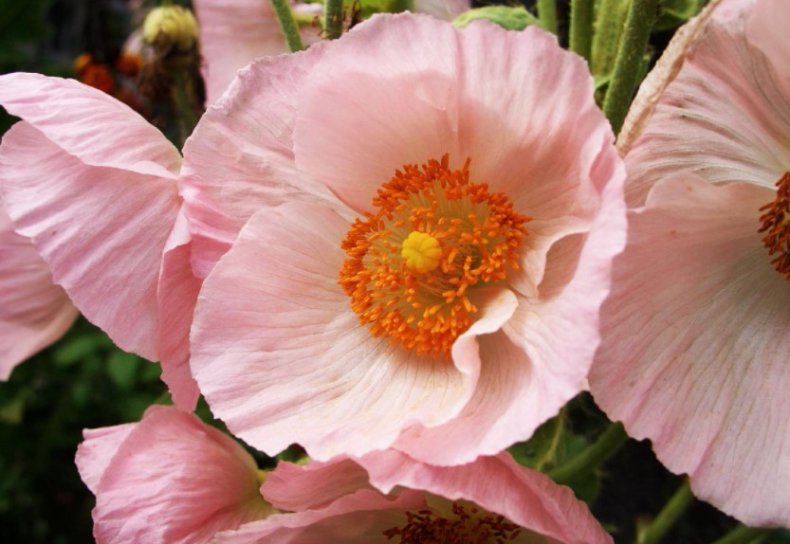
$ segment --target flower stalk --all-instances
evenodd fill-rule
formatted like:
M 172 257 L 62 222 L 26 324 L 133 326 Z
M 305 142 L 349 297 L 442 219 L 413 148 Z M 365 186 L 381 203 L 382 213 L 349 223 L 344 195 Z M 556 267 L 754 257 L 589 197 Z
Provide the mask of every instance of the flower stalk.
M 660 542 L 667 533 L 682 516 L 692 504 L 694 499 L 688 480 L 685 480 L 672 496 L 652 522 L 638 535 L 637 544 L 656 544 Z
M 537 0 L 537 6 L 538 14 L 540 22 L 540 26 L 546 30 L 556 34 L 558 29 L 557 24 L 556 0 Z
M 327 39 L 336 39 L 340 37 L 342 33 L 343 13 L 343 4 L 342 0 L 326 0 L 324 7 L 324 37 Z
M 594 2 L 591 0 L 572 0 L 571 5 L 570 28 L 570 49 L 584 58 L 589 62 L 591 53 L 593 28 L 593 12 Z
M 288 0 L 271 0 L 273 6 L 290 51 L 293 52 L 303 50 L 304 48 L 295 19 Z
M 626 21 L 625 27 L 615 63 L 612 79 L 604 103 L 603 111 L 610 122 L 616 135 L 622 126 L 638 81 L 638 77 L 642 69 L 643 56 L 647 45 L 651 30 L 656 19 L 658 0 L 633 0 Z
M 776 532 L 774 529 L 754 528 L 741 525 L 732 530 L 721 538 L 715 541 L 714 544 L 757 544 L 767 541 L 765 540 Z
M 548 475 L 557 483 L 566 484 L 575 480 L 580 476 L 589 472 L 597 467 L 614 454 L 627 442 L 628 437 L 621 423 L 612 423 L 598 438 L 595 442 L 567 462 L 549 471 Z

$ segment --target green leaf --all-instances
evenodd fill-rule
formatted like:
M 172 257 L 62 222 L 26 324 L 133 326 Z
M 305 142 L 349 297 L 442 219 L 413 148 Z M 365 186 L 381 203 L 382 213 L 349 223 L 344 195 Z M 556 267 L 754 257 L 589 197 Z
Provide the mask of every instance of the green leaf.
M 70 338 L 58 345 L 54 355 L 54 361 L 56 365 L 62 368 L 70 366 L 95 354 L 101 346 L 101 340 L 99 336 L 93 335 L 83 335 Z
M 135 355 L 118 350 L 116 350 L 109 357 L 107 370 L 111 379 L 121 390 L 128 391 L 135 385 L 137 373 L 142 361 Z

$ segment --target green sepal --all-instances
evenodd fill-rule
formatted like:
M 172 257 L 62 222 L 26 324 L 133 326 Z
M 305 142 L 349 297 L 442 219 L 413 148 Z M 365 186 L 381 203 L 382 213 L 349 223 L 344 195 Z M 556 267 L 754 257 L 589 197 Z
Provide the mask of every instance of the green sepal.
M 508 30 L 520 31 L 528 26 L 540 24 L 539 20 L 529 12 L 522 6 L 512 7 L 511 6 L 488 6 L 469 10 L 461 14 L 453 21 L 453 25 L 459 28 L 464 28 L 473 21 L 482 20 L 488 20 Z

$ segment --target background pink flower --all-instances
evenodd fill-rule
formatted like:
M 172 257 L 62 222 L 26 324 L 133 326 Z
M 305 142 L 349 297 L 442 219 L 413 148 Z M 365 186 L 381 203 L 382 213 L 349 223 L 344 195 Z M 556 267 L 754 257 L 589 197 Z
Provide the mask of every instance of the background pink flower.
M 443 468 L 419 463 L 394 450 L 370 454 L 358 460 L 342 458 L 326 463 L 313 462 L 305 466 L 282 463 L 268 477 L 261 490 L 276 507 L 293 512 L 250 523 L 236 530 L 219 533 L 216 542 L 246 544 L 269 542 L 311 544 L 330 542 L 356 543 L 441 542 L 548 542 L 590 544 L 613 542 L 582 502 L 577 500 L 569 488 L 558 486 L 544 475 L 517 465 L 506 453 L 459 467 Z M 484 535 L 487 530 L 501 538 Z
M 211 103 L 221 96 L 241 68 L 259 58 L 287 53 L 288 48 L 270 0 L 194 0 L 193 4 L 200 23 L 200 40 L 203 59 L 203 73 L 207 89 L 207 103 Z M 470 7 L 470 0 L 416 0 L 413 11 L 425 13 L 441 19 L 450 20 Z M 300 31 L 303 42 L 308 45 L 318 42 L 321 38 L 320 16 L 323 12 L 321 3 L 295 3 L 293 8 L 296 13 L 317 18 L 313 26 L 301 26 Z
M 756 1 L 752 12 L 734 10 L 740 3 L 730 3 L 726 17 L 710 22 L 688 53 L 679 74 L 663 93 L 642 134 L 626 158 L 629 175 L 626 194 L 634 208 L 629 214 L 629 238 L 626 250 L 615 262 L 612 297 L 602 307 L 604 339 L 589 380 L 596 400 L 612 419 L 621 419 L 634 438 L 651 438 L 656 455 L 671 471 L 689 474 L 694 493 L 750 525 L 790 525 L 790 426 L 788 420 L 790 377 L 790 284 L 764 245 L 761 223 L 790 167 L 790 82 L 784 47 L 790 4 Z
M 32 355 L 60 338 L 68 329 L 77 317 L 78 313 L 63 290 L 52 283 L 52 278 L 48 268 L 28 239 L 15 233 L 10 220 L 3 210 L 0 201 L 0 380 L 7 380 L 14 367 Z
M 598 308 L 608 289 L 610 259 L 623 245 L 622 166 L 612 146 L 612 132 L 592 99 L 592 81 L 582 60 L 558 48 L 555 38 L 535 28 L 516 34 L 482 22 L 461 31 L 431 17 L 405 15 L 373 17 L 336 42 L 316 45 L 304 53 L 260 61 L 241 71 L 227 94 L 209 109 L 185 147 L 184 190 L 193 244 L 193 262 L 199 275 L 209 274 L 199 297 L 192 333 L 192 370 L 213 411 L 242 439 L 271 454 L 296 441 L 321 460 L 342 452 L 359 454 L 393 445 L 420 459 L 440 464 L 463 463 L 526 438 L 581 389 L 598 340 Z M 503 192 L 515 213 L 532 218 L 513 258 L 520 266 L 503 281 L 468 293 L 479 312 L 452 345 L 452 356 L 421 354 L 370 334 L 337 281 L 348 255 L 340 247 L 355 217 L 364 217 L 377 190 L 400 169 L 435 159 L 438 170 L 460 176 L 467 157 L 470 182 L 487 183 L 491 194 Z
M 93 511 L 94 533 L 97 543 L 138 543 L 142 542 L 199 543 L 208 542 L 218 531 L 234 529 L 246 522 L 262 518 L 270 514 L 272 509 L 259 493 L 260 482 L 255 461 L 239 444 L 219 431 L 202 423 L 196 416 L 166 406 L 154 406 L 148 409 L 139 423 L 84 431 L 85 440 L 78 449 L 76 461 L 82 479 L 96 496 L 96 506 Z

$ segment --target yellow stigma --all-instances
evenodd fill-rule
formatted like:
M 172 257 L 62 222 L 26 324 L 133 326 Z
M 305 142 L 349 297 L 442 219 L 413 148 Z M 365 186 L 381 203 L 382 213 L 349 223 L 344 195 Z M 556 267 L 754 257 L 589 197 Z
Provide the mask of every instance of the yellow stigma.
M 421 273 L 431 272 L 439 266 L 442 250 L 437 240 L 427 233 L 416 231 L 412 231 L 402 243 L 401 257 L 405 260 L 407 269 Z

